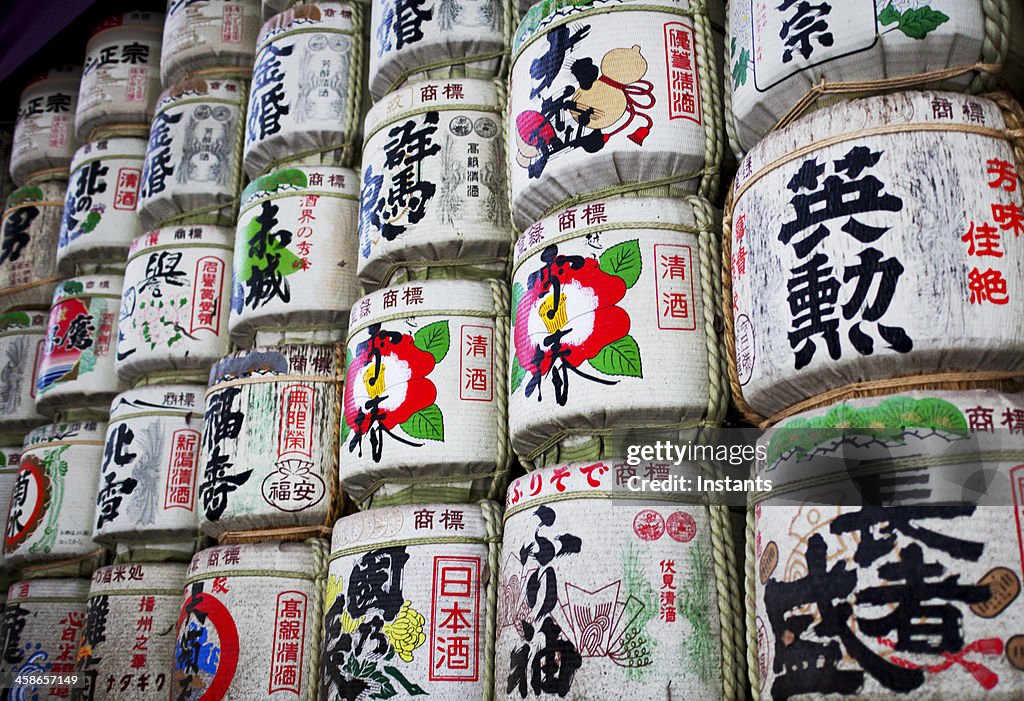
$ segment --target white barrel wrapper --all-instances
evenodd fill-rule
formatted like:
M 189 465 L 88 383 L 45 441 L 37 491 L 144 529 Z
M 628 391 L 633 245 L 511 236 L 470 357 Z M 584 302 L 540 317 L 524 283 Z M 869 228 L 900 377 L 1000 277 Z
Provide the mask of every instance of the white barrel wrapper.
M 88 42 L 75 119 L 75 132 L 80 143 L 87 141 L 91 132 L 98 127 L 125 124 L 140 126 L 149 124 L 153 116 L 153 109 L 161 89 L 159 72 L 162 28 L 164 17 L 162 13 L 130 12 L 108 18 L 95 29 Z
M 45 342 L 48 314 L 42 311 L 12 312 L 0 314 L 0 431 L 20 431 L 27 430 L 46 422 L 46 417 L 38 412 L 35 406 L 37 373 Z M 4 500 L 0 497 L 0 512 Z
M 69 166 L 77 145 L 73 125 L 82 70 L 80 66 L 63 66 L 51 70 L 31 81 L 22 93 L 17 115 L 10 158 L 10 172 L 16 184 L 22 185 L 29 176 L 38 171 L 53 169 L 64 169 Z
M 356 44 L 362 42 L 362 26 L 365 9 L 358 3 L 319 2 L 299 5 L 275 16 L 264 25 L 259 38 L 250 95 L 245 142 L 244 167 L 251 179 L 263 174 L 267 169 L 291 160 L 314 164 L 349 165 L 353 158 L 358 124 L 363 65 L 355 53 Z
M 335 432 L 338 424 L 340 382 L 342 370 L 339 346 L 289 345 L 235 353 L 218 362 L 210 373 L 200 465 L 200 524 L 205 534 L 215 536 L 227 531 L 244 531 L 294 527 L 315 527 L 329 525 L 337 464 Z
M 305 329 L 329 328 L 344 331 L 352 305 L 360 295 L 356 274 L 359 179 L 355 171 L 343 168 L 321 166 L 285 168 L 256 179 L 243 191 L 235 239 L 233 287 L 229 325 L 233 342 L 244 347 L 251 346 L 256 331 L 292 328 Z
M 718 588 L 723 585 L 716 572 L 711 518 L 707 507 L 651 497 L 641 498 L 626 489 L 628 474 L 644 474 L 644 468 L 603 460 L 596 463 L 567 464 L 533 472 L 512 482 L 507 497 L 499 591 L 498 628 L 495 650 L 496 699 L 533 699 L 541 695 L 583 699 L 616 698 L 623 693 L 631 700 L 662 701 L 670 688 L 672 697 L 722 700 L 722 642 Z
M 157 370 L 207 369 L 228 351 L 227 312 L 230 290 L 232 232 L 229 228 L 203 225 L 159 229 L 143 235 L 132 243 L 126 268 L 117 346 L 117 373 L 126 381 Z
M 845 0 L 831 3 L 731 2 L 729 13 L 728 81 L 731 89 L 732 113 L 725 116 L 734 123 L 740 151 L 748 151 L 797 104 L 814 84 L 892 79 L 986 63 L 1001 63 L 999 78 L 1019 90 L 1024 84 L 1021 62 L 1024 58 L 1024 10 L 1017 4 L 968 0 Z M 972 71 L 948 80 L 947 87 L 976 91 L 987 86 Z
M 48 323 L 47 335 L 38 372 L 36 407 L 44 413 L 75 407 L 106 405 L 123 388 L 115 372 L 115 353 L 117 344 L 119 312 L 123 277 L 110 275 L 91 275 L 70 279 L 59 283 L 54 293 Z
M 11 584 L 4 609 L 4 633 L 5 653 L 0 667 L 5 673 L 13 675 L 72 677 L 75 673 L 79 639 L 85 627 L 85 612 L 90 583 L 88 579 L 32 579 Z M 27 684 L 14 687 L 26 699 L 66 699 L 70 684 Z
M 361 199 L 359 275 L 365 285 L 375 287 L 391 284 L 396 278 L 421 277 L 437 269 L 454 269 L 453 274 L 462 266 L 492 266 L 491 276 L 503 278 L 510 242 L 505 159 L 501 131 L 503 105 L 494 82 L 481 80 L 455 79 L 419 83 L 399 89 L 374 106 L 366 117 Z
M 241 159 L 241 142 L 243 137 L 247 82 L 213 77 L 194 77 L 178 83 L 160 96 L 150 132 L 139 202 L 139 218 L 145 230 L 159 227 L 165 221 L 190 214 L 189 223 L 203 222 L 231 227 L 235 223 L 236 203 L 242 180 Z
M 98 549 L 92 540 L 94 501 L 103 453 L 106 423 L 90 421 L 47 425 L 34 430 L 26 436 L 14 489 L 11 496 L 3 549 L 7 561 L 18 566 L 83 557 Z
M 514 261 L 510 347 L 509 425 L 514 449 L 527 460 L 534 460 L 567 439 L 619 433 L 642 427 L 682 428 L 720 420 L 724 400 L 711 398 L 711 378 L 725 379 L 717 335 L 709 339 L 708 317 L 717 307 L 716 281 L 703 278 L 718 254 L 710 206 L 698 199 L 606 199 L 566 209 L 531 226 L 517 241 Z
M 377 690 L 393 687 L 400 695 L 428 694 L 430 698 L 457 701 L 488 697 L 493 668 L 487 658 L 488 639 L 494 632 L 497 543 L 487 544 L 499 529 L 497 503 L 481 505 L 434 504 L 375 509 L 340 519 L 334 529 L 325 601 L 323 648 L 319 680 L 321 701 L 340 701 L 351 698 L 356 689 Z
M 106 440 L 109 449 L 105 451 L 97 494 L 94 539 L 98 542 L 148 541 L 153 542 L 194 539 L 199 531 L 196 504 L 197 476 L 206 385 L 176 384 L 161 384 L 132 389 L 117 396 L 111 406 Z
M 0 309 L 46 306 L 50 303 L 55 285 L 59 279 L 56 262 L 57 243 L 59 239 L 66 181 L 58 180 L 38 183 L 20 188 L 11 193 L 6 201 L 2 221 L 2 241 L 0 245 Z
M 175 633 L 180 612 L 181 594 L 188 567 L 186 563 L 135 563 L 113 565 L 97 569 L 93 574 L 86 610 L 86 624 L 79 645 L 77 673 L 87 678 L 80 698 L 96 701 L 114 701 L 127 698 L 142 701 L 164 701 L 173 695 L 171 665 L 176 656 Z
M 11 497 L 15 489 L 21 458 L 22 444 L 8 445 L 0 447 L 0 513 L 9 508 Z M 0 572 L 7 572 L 15 570 L 0 548 Z
M 772 480 L 773 488 L 753 508 L 753 562 L 748 564 L 748 600 L 757 601 L 748 635 L 756 653 L 762 698 L 842 697 L 859 701 L 886 701 L 899 698 L 1019 699 L 1024 692 L 1024 599 L 1020 599 L 1024 534 L 1019 521 L 1024 499 L 1021 458 L 1024 429 L 1024 396 L 983 390 L 959 392 L 915 392 L 853 400 L 802 413 L 779 424 L 759 439 L 768 456 L 757 462 L 756 476 Z
M 161 81 L 166 86 L 173 85 L 189 73 L 211 69 L 237 68 L 248 69 L 252 64 L 261 23 L 260 0 L 168 0 L 160 62 Z
M 266 543 L 216 547 L 201 551 L 192 559 L 179 617 L 176 654 L 173 673 L 175 697 L 195 701 L 202 698 L 231 699 L 267 699 L 271 701 L 313 701 L 316 697 L 316 674 L 320 651 L 310 644 L 321 621 L 326 541 L 299 543 Z M 198 650 L 200 655 L 186 654 Z
M 71 172 L 65 197 L 63 217 L 57 247 L 57 264 L 64 273 L 72 274 L 76 266 L 88 263 L 109 264 L 123 260 L 130 244 L 143 231 L 136 213 L 146 147 L 146 140 L 133 138 L 113 138 L 85 144 L 76 153 L 71 165 Z
M 368 83 L 371 96 L 376 102 L 411 79 L 458 77 L 488 78 L 498 75 L 506 45 L 505 41 L 506 5 L 502 0 L 455 0 L 432 3 L 427 0 L 373 0 L 372 5 L 372 18 L 370 30 Z
M 1024 371 L 1024 268 L 1022 199 L 1013 144 L 997 136 L 1006 127 L 999 106 L 986 99 L 944 92 L 922 92 L 861 99 L 822 109 L 767 137 L 742 161 L 735 185 L 731 235 L 733 311 L 737 377 L 748 405 L 766 417 L 836 387 L 859 382 L 938 372 Z M 969 134 L 974 127 L 994 131 Z M 816 147 L 816 139 L 832 142 Z M 886 133 L 864 134 L 875 128 Z
M 707 169 L 719 167 L 721 119 L 718 72 L 714 53 L 704 49 L 711 46 L 709 8 L 701 2 L 611 0 L 582 6 L 540 3 L 531 8 L 515 34 L 509 92 L 511 110 L 507 130 L 510 161 L 513 219 L 521 229 L 570 199 L 620 188 L 640 189 L 673 181 L 672 191 L 708 194 Z
M 507 288 L 503 282 L 428 280 L 379 290 L 363 298 L 352 311 L 348 341 L 340 470 L 342 485 L 354 499 L 378 504 L 444 500 L 462 503 L 483 498 L 502 488 L 502 477 L 508 469 L 509 453 L 504 439 L 507 419 L 502 396 L 506 369 L 501 349 L 508 334 Z

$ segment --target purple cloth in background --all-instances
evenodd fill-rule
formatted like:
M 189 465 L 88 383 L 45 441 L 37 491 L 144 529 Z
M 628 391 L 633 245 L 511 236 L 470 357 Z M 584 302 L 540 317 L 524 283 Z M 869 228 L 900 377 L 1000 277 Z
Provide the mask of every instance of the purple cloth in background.
M 29 69 L 23 79 L 49 68 L 38 64 L 38 59 L 33 60 L 34 55 L 93 5 L 96 0 L 4 0 L 0 5 L 0 79 L 4 84 L 24 67 Z M 82 62 L 87 30 L 80 37 L 76 36 L 72 46 L 58 47 L 65 50 L 54 51 L 55 58 L 71 49 L 71 56 L 61 56 L 58 61 Z M 15 91 L 15 96 L 5 92 L 4 106 L 12 98 L 16 101 L 20 86 L 10 85 Z M 76 61 L 71 57 L 77 54 L 82 54 Z

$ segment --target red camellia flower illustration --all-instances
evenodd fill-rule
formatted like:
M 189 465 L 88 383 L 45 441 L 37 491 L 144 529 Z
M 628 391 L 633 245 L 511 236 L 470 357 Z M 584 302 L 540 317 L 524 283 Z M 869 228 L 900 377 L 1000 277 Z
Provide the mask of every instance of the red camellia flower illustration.
M 519 363 L 530 377 L 526 390 L 527 397 L 537 390 L 539 400 L 541 379 L 550 374 L 557 402 L 563 406 L 567 401 L 569 371 L 588 380 L 606 384 L 615 384 L 580 370 L 581 365 L 596 358 L 601 351 L 629 334 L 631 322 L 627 312 L 618 305 L 629 287 L 623 278 L 603 271 L 597 259 L 571 255 L 559 255 L 555 245 L 547 247 L 540 256 L 545 266 L 529 276 L 526 289 L 516 308 L 514 336 L 516 355 Z
M 368 328 L 369 337 L 357 345 L 355 353 L 348 366 L 344 391 L 344 413 L 346 422 L 354 434 L 349 444 L 349 451 L 361 446 L 363 435 L 369 435 L 373 460 L 380 461 L 382 434 L 387 433 L 397 440 L 408 445 L 418 445 L 396 435 L 392 431 L 418 412 L 434 404 L 437 397 L 436 386 L 428 377 L 437 362 L 434 355 L 418 347 L 411 335 L 382 330 L 378 324 Z

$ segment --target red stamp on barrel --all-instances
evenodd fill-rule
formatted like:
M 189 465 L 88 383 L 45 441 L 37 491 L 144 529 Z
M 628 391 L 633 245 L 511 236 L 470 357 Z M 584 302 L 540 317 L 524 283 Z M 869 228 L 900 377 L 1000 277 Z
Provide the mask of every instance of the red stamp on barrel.
M 635 517 L 633 523 L 633 529 L 637 537 L 643 540 L 650 541 L 656 540 L 662 537 L 665 532 L 665 523 L 663 517 L 656 511 L 648 509 L 640 512 Z
M 691 541 L 696 535 L 697 526 L 695 521 L 692 516 L 683 511 L 677 511 L 670 515 L 667 522 L 667 532 L 672 539 L 683 543 Z

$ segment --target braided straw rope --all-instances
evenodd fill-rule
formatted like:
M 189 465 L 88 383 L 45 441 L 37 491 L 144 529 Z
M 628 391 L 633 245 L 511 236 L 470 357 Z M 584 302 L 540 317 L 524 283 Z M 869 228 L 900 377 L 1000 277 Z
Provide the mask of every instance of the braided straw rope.
M 760 701 L 761 695 L 761 684 L 759 670 L 759 661 L 757 639 L 755 563 L 756 554 L 755 549 L 756 536 L 755 529 L 755 512 L 753 508 L 748 508 L 746 518 L 745 560 L 744 577 L 744 597 L 743 601 L 746 614 L 746 622 L 747 672 L 753 701 Z
M 483 701 L 491 701 L 495 698 L 497 611 L 497 604 L 500 580 L 500 559 L 502 548 L 503 523 L 501 506 L 497 502 L 485 500 L 479 503 L 484 520 L 486 536 L 487 552 L 485 623 L 484 639 L 485 643 L 483 673 Z
M 328 558 L 330 547 L 329 541 L 317 538 L 312 538 L 305 541 L 312 549 L 314 560 L 313 600 L 310 613 L 312 624 L 309 642 L 307 662 L 307 699 L 319 699 L 320 666 L 324 629 L 324 607 L 326 591 L 328 570 Z

